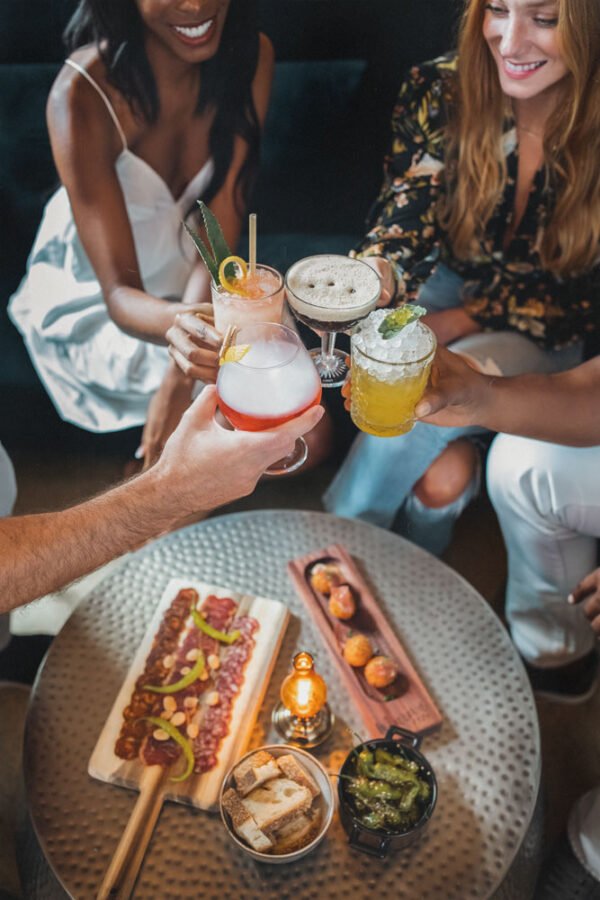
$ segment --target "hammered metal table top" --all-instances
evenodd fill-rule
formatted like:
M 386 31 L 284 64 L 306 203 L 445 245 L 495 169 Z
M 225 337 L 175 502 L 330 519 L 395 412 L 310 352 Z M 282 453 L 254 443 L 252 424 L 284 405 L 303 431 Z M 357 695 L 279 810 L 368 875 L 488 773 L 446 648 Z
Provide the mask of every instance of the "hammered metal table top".
M 230 841 L 218 817 L 177 804 L 164 805 L 134 895 L 149 900 L 191 898 L 287 898 L 368 897 L 373 894 L 409 900 L 466 900 L 491 896 L 505 877 L 527 833 L 539 790 L 540 750 L 537 714 L 525 672 L 503 627 L 480 595 L 452 570 L 412 544 L 374 526 L 315 512 L 261 511 L 218 517 L 164 537 L 135 554 L 80 605 L 54 642 L 33 692 L 27 723 L 24 759 L 28 804 L 40 844 L 56 877 L 75 900 L 93 899 L 138 795 L 91 779 L 86 773 L 90 754 L 163 589 L 172 576 L 187 576 L 284 601 L 293 613 L 252 743 L 278 742 L 269 717 L 296 647 L 315 651 L 317 666 L 328 684 L 330 703 L 338 719 L 333 736 L 315 753 L 327 766 L 336 752 L 349 750 L 360 728 L 318 630 L 307 617 L 286 573 L 286 561 L 335 542 L 344 544 L 367 579 L 445 717 L 441 730 L 425 738 L 421 748 L 435 769 L 439 785 L 438 807 L 421 842 L 382 861 L 351 850 L 337 815 L 325 840 L 312 854 L 289 866 L 257 865 Z

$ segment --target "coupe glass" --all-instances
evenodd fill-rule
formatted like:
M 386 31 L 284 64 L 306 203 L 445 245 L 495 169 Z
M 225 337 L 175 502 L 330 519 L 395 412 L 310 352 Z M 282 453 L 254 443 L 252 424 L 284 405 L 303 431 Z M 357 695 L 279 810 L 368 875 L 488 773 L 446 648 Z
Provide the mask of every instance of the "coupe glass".
M 338 387 L 343 383 L 348 372 L 345 353 L 335 348 L 336 334 L 349 330 L 374 309 L 381 292 L 381 281 L 379 275 L 365 262 L 345 256 L 332 254 L 323 254 L 304 258 L 295 263 L 286 273 L 285 282 L 287 300 L 296 318 L 307 325 L 321 337 L 321 347 L 310 351 L 324 388 Z
M 309 354 L 294 330 L 276 323 L 258 323 L 235 329 L 228 346 L 239 350 L 237 361 L 225 362 L 220 366 L 216 384 L 220 409 L 234 428 L 245 431 L 263 431 L 285 423 L 320 402 L 322 390 L 319 378 Z M 304 463 L 308 455 L 307 443 L 300 436 L 292 453 L 267 469 L 265 474 L 278 475 L 293 472 Z

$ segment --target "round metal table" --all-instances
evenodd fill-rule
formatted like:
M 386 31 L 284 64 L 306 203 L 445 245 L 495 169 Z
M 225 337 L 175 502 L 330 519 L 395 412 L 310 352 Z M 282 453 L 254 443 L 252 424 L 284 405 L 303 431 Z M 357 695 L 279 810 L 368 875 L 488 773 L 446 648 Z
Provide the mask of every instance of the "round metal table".
M 261 743 L 276 739 L 269 716 L 296 647 L 314 651 L 338 721 L 333 735 L 316 753 L 327 765 L 334 751 L 349 750 L 360 727 L 315 625 L 308 619 L 285 571 L 288 560 L 336 542 L 345 545 L 371 586 L 445 717 L 441 730 L 424 738 L 422 749 L 434 767 L 439 781 L 439 802 L 426 836 L 415 846 L 380 861 L 351 850 L 337 816 L 324 842 L 311 855 L 290 866 L 268 866 L 255 863 L 231 843 L 218 818 L 172 802 L 164 806 L 137 883 L 135 898 L 258 898 L 390 897 L 409 900 L 464 900 L 471 898 L 526 898 L 532 894 L 540 853 L 540 744 L 536 710 L 525 672 L 504 628 L 483 599 L 461 577 L 421 549 L 380 528 L 319 513 L 292 511 L 261 511 L 217 517 L 162 538 L 137 553 L 97 587 L 75 612 L 54 642 L 34 689 L 27 720 L 24 765 L 31 829 L 26 845 L 25 885 L 28 896 L 93 898 L 135 802 L 134 793 L 92 780 L 87 774 L 88 759 L 156 603 L 171 576 L 187 576 L 284 601 L 293 614 L 257 727 Z

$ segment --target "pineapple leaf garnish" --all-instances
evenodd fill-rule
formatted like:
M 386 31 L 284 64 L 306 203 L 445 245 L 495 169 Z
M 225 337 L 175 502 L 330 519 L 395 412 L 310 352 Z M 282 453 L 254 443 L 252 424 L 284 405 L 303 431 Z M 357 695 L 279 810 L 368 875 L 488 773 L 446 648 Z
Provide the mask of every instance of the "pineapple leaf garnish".
M 208 237 L 216 264 L 218 269 L 222 261 L 228 257 L 232 256 L 232 251 L 229 247 L 225 239 L 221 228 L 216 218 L 208 206 L 200 200 L 198 204 L 200 208 Z
M 209 250 L 199 235 L 185 223 L 183 223 L 188 233 L 192 239 L 215 284 L 218 284 L 218 268 Z
M 403 306 L 396 309 L 386 316 L 381 323 L 378 330 L 384 340 L 388 340 L 397 334 L 407 325 L 415 321 L 419 318 L 427 313 L 426 309 L 420 306 L 411 304 L 404 304 Z
M 186 224 L 185 226 L 204 262 L 215 284 L 219 284 L 219 268 L 223 260 L 232 255 L 232 251 L 227 244 L 220 226 L 216 218 L 210 209 L 202 200 L 198 201 L 209 243 L 210 249 L 198 234 Z

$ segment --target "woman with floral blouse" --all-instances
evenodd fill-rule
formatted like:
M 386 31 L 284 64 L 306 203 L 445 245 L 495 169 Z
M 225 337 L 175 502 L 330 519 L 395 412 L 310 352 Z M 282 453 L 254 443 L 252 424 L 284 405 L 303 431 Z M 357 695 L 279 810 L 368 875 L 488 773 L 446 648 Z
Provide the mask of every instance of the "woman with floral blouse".
M 532 371 L 550 372 L 571 367 L 591 353 L 598 334 L 600 291 L 600 3 L 595 0 L 466 0 L 457 52 L 413 68 L 401 89 L 393 114 L 393 143 L 385 164 L 385 181 L 371 213 L 371 228 L 355 254 L 370 262 L 383 278 L 383 303 L 418 299 L 430 312 L 425 318 L 440 342 L 465 355 L 476 368 L 503 376 Z M 390 439 L 361 434 L 325 496 L 329 511 L 392 527 L 436 553 L 441 553 L 449 541 L 455 519 L 478 488 L 479 457 L 472 438 L 481 428 L 436 428 L 419 422 L 409 434 Z

